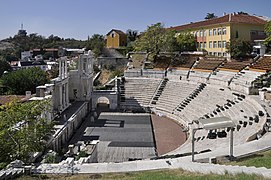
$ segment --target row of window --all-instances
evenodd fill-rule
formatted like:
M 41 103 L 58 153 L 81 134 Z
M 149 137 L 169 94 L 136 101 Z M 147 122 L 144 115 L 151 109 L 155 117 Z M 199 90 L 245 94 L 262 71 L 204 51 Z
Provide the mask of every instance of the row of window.
M 209 29 L 209 36 L 222 35 L 226 35 L 227 33 L 226 27 L 221 27 L 223 28 L 219 28 Z M 202 30 L 194 32 L 194 36 L 201 37 L 206 37 L 207 35 L 207 34 L 206 30 Z
M 228 54 L 225 52 L 208 52 L 208 54 L 213 56 L 217 56 L 222 57 L 220 56 L 227 57 Z
M 226 48 L 227 42 L 225 41 L 209 41 L 209 48 Z M 199 44 L 198 42 L 198 47 L 201 48 L 206 48 L 206 42 L 200 42 Z

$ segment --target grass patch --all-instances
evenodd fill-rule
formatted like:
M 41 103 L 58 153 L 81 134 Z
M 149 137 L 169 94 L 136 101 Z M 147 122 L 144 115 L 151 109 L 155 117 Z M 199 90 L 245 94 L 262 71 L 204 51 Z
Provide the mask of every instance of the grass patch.
M 163 179 L 172 180 L 180 180 L 178 179 L 187 180 L 191 180 L 189 179 L 198 180 L 225 180 L 231 179 L 234 180 L 253 180 L 255 179 L 260 180 L 264 179 L 263 177 L 254 175 L 239 174 L 235 176 L 227 174 L 225 175 L 219 175 L 211 174 L 207 175 L 198 173 L 192 173 L 187 171 L 179 170 L 181 169 L 177 169 L 173 170 L 165 170 L 143 171 L 139 172 L 119 173 L 115 173 L 93 174 L 71 175 L 43 175 L 27 176 L 23 176 L 19 179 L 23 180 L 38 179 L 43 179 L 70 180 L 84 180 L 89 179 L 112 180 L 147 180 L 165 180 Z
M 228 165 L 227 164 L 243 166 L 249 166 L 262 167 L 271 168 L 271 151 L 267 151 L 265 152 L 256 154 L 249 157 L 243 158 L 236 161 L 231 162 L 227 163 L 224 164 Z

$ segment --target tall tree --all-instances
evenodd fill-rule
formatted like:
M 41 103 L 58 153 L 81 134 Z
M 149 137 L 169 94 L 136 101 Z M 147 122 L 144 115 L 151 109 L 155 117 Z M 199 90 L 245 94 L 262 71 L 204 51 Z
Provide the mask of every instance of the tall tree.
M 217 16 L 213 13 L 207 13 L 207 15 L 205 17 L 206 20 L 216 18 Z
M 130 42 L 131 42 L 135 41 L 138 36 L 138 31 L 129 29 L 126 31 L 127 39 L 128 44 Z
M 104 36 L 103 35 L 95 34 L 88 40 L 86 47 L 87 50 L 92 50 L 93 54 L 94 52 L 95 57 L 97 57 L 101 54 L 103 49 L 105 46 Z
M 181 33 L 177 36 L 177 40 L 180 51 L 196 51 L 196 41 L 194 35 L 189 32 L 183 32 Z
M 53 124 L 41 115 L 48 109 L 48 102 L 44 101 L 35 101 L 23 103 L 15 102 L 15 101 L 6 105 L 0 106 L 0 153 L 0 162 L 8 162 L 18 159 L 25 161 L 23 162 L 28 162 L 29 158 L 32 153 L 42 151 L 45 147 L 45 136 L 48 136 L 52 132 Z
M 161 51 L 167 51 L 171 52 L 176 50 L 176 40 L 174 31 L 166 30 L 161 23 L 158 23 L 151 26 L 148 26 L 147 30 L 135 41 L 134 46 L 135 51 L 146 51 L 155 54 L 159 53 Z
M 235 40 L 231 40 L 230 43 L 227 44 L 227 50 L 231 55 L 233 58 L 237 59 L 241 59 L 251 54 L 251 53 L 253 49 L 253 48 L 250 42 L 249 41 L 245 41 L 238 39 L 233 39 Z
M 267 38 L 265 40 L 265 44 L 270 47 L 271 47 L 271 21 L 269 21 L 265 26 L 264 30 L 267 36 Z
M 0 56 L 0 78 L 1 78 L 4 72 L 7 71 L 11 71 L 12 69 L 9 63 Z
M 49 79 L 46 73 L 39 68 L 37 67 L 33 68 L 32 68 L 15 71 L 4 75 L 2 78 L 2 85 L 8 88 L 9 94 L 24 95 L 25 93 L 25 91 L 30 91 L 33 93 L 35 93 L 36 87 L 40 85 L 44 85 L 44 84 L 49 82 Z

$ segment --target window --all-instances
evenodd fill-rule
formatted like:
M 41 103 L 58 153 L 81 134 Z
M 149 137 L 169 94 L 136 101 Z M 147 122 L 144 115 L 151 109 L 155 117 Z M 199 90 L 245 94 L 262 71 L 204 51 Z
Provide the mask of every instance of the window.
M 216 29 L 213 29 L 213 35 L 216 35 L 217 34 L 216 31 L 217 33 Z
M 215 40 L 213 43 L 213 48 L 217 48 L 217 42 Z
M 200 37 L 200 33 L 201 32 L 197 31 L 197 37 Z
M 207 35 L 206 30 L 203 31 L 203 36 L 206 37 Z
M 218 41 L 218 48 L 221 48 L 222 46 L 221 41 Z
M 209 36 L 212 36 L 214 34 L 212 32 L 214 31 L 211 29 L 209 31 Z
M 203 35 L 203 32 L 201 30 L 200 32 L 200 37 L 204 36 Z
M 239 38 L 239 34 L 238 31 L 236 31 L 235 36 L 235 38 Z
M 203 43 L 203 48 L 206 48 L 206 42 Z
M 195 30 L 194 35 L 196 38 L 197 36 L 197 32 Z
M 264 31 L 258 31 L 258 35 L 262 36 L 266 35 Z
M 114 32 L 113 34 L 112 32 L 111 37 L 114 38 L 115 36 Z
M 223 48 L 226 48 L 227 42 L 225 41 L 223 41 Z
M 221 56 L 221 54 L 222 53 L 218 52 L 218 56 Z
M 222 30 L 222 34 L 225 35 L 226 35 L 226 27 L 223 27 Z
M 208 52 L 209 55 L 212 55 L 212 52 Z
M 204 47 L 203 46 L 203 43 L 201 41 L 200 43 L 200 48 Z
M 212 48 L 212 43 L 214 42 L 210 41 L 209 44 L 209 48 Z
M 217 56 L 217 53 L 215 52 L 212 54 L 215 56 Z
M 228 55 L 224 52 L 223 55 L 225 57 Z
M 221 35 L 221 28 L 218 28 L 217 31 L 218 31 L 218 35 Z

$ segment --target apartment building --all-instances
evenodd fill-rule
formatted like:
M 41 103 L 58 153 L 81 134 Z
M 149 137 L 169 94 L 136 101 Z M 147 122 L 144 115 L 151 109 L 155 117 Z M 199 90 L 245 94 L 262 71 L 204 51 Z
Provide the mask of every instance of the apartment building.
M 233 14 L 225 14 L 224 16 L 211 19 L 207 20 L 183 25 L 169 28 L 175 30 L 179 33 L 188 31 L 194 34 L 197 42 L 197 48 L 202 51 L 203 49 L 207 51 L 209 55 L 228 57 L 230 57 L 229 53 L 227 53 L 226 45 L 230 40 L 235 39 L 240 39 L 252 42 L 255 40 L 260 40 L 265 39 L 266 36 L 264 32 L 264 25 L 268 22 L 264 18 L 252 15 L 232 13 Z

